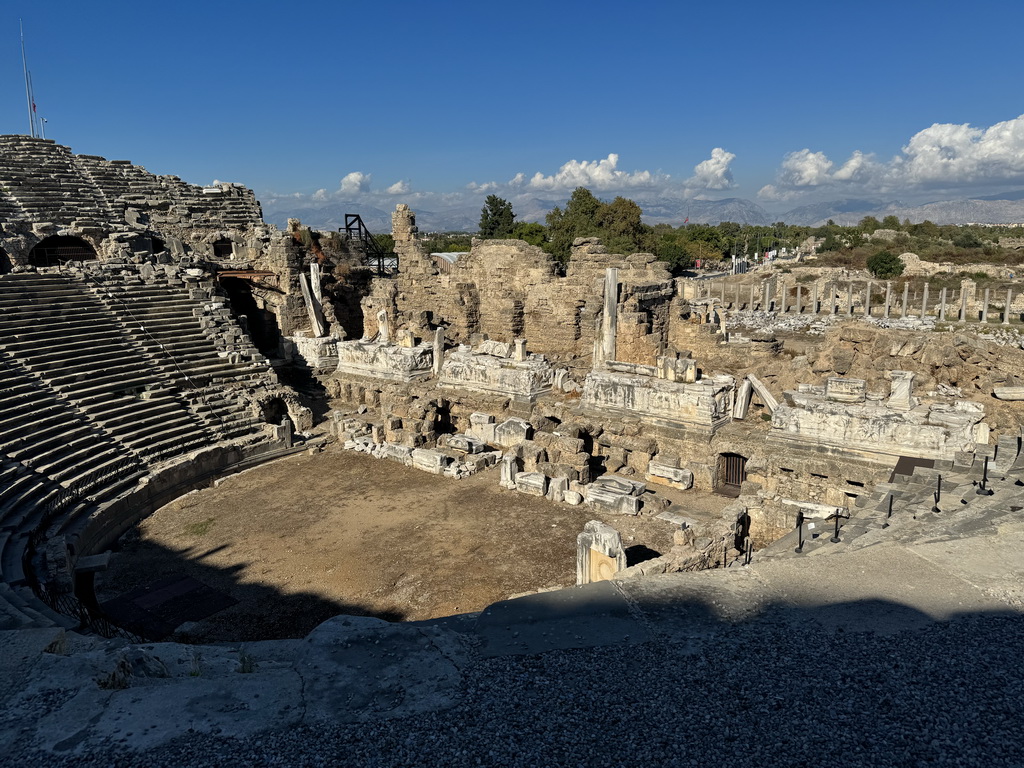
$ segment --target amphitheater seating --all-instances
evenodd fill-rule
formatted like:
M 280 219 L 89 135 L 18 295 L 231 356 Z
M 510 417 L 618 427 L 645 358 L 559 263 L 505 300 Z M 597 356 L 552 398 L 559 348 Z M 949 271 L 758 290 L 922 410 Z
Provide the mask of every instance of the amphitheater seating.
M 0 221 L 50 222 L 57 225 L 83 224 L 88 222 L 125 223 L 128 207 L 146 211 L 158 232 L 164 224 L 180 225 L 183 221 L 199 229 L 245 228 L 261 220 L 261 210 L 251 191 L 233 186 L 204 188 L 188 184 L 173 176 L 157 176 L 127 161 L 113 161 L 95 156 L 73 154 L 69 148 L 47 140 L 22 136 L 0 135 L 0 178 L 5 179 L 5 190 L 0 196 Z M 216 217 L 207 215 L 215 208 Z
M 271 371 L 259 355 L 246 362 L 219 349 L 197 318 L 205 311 L 184 286 L 120 275 L 103 283 L 56 274 L 21 273 L 0 276 L 0 629 L 61 624 L 74 621 L 55 613 L 30 590 L 24 559 L 33 552 L 29 541 L 38 532 L 55 526 L 68 531 L 105 502 L 117 498 L 158 465 L 223 440 L 259 439 L 263 427 L 235 397 L 238 388 L 253 388 L 273 382 Z

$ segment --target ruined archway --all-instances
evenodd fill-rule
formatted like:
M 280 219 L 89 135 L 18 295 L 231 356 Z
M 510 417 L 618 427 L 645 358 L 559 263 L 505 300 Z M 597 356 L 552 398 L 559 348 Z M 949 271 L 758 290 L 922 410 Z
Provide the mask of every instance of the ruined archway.
M 213 256 L 215 260 L 229 259 L 233 258 L 234 250 L 232 241 L 228 238 L 221 238 L 212 243 L 213 251 Z
M 71 236 L 49 236 L 39 243 L 29 252 L 29 263 L 38 268 L 54 267 L 74 261 L 85 261 L 97 259 L 96 252 L 92 245 L 82 238 Z
M 262 415 L 265 423 L 275 425 L 280 425 L 289 414 L 286 402 L 282 398 L 274 397 L 261 404 Z
M 274 313 L 262 307 L 253 294 L 252 287 L 248 281 L 234 277 L 220 277 L 220 283 L 226 294 L 233 310 L 243 328 L 249 335 L 253 343 L 261 353 L 269 357 L 277 357 L 281 338 L 280 330 Z

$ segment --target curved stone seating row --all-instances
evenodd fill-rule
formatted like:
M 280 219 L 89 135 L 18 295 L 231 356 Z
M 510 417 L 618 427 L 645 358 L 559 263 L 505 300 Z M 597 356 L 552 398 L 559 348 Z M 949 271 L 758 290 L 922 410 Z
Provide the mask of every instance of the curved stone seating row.
M 140 479 L 161 467 L 176 467 L 167 462 L 226 440 L 253 442 L 264 433 L 238 392 L 275 383 L 272 371 L 248 340 L 220 350 L 215 336 L 207 334 L 198 318 L 208 310 L 182 286 L 149 283 L 121 275 L 106 286 L 122 286 L 116 302 L 98 295 L 96 285 L 62 275 L 24 273 L 0 276 L 0 629 L 55 625 L 74 626 L 76 621 L 54 612 L 32 592 L 33 574 L 45 579 L 45 539 L 52 535 L 72 536 L 112 502 L 123 507 L 126 491 L 138 491 Z M 220 335 L 230 341 L 242 333 L 233 325 L 234 332 Z
M 31 221 L 46 221 L 61 225 L 84 220 L 109 220 L 112 213 L 104 195 L 94 182 L 79 171 L 69 149 L 51 141 L 15 136 L 0 137 L 0 177 L 5 178 L 6 194 L 17 202 L 24 217 Z
M 64 398 L 115 439 L 151 462 L 182 454 L 182 446 L 196 446 L 216 441 L 200 419 L 172 392 L 174 384 L 157 353 L 157 345 L 141 343 L 126 330 L 119 318 L 110 314 L 104 305 L 81 284 L 57 275 L 7 275 L 0 283 L 0 293 L 6 305 L 0 328 L 0 346 L 43 383 Z M 112 418 L 127 409 L 136 416 L 132 419 Z M 62 308 L 60 314 L 53 314 L 54 306 Z M 102 348 L 101 357 L 93 350 Z
M 212 223 L 207 215 L 213 207 L 218 211 L 216 228 L 233 227 L 243 229 L 262 220 L 259 204 L 250 190 L 229 186 L 205 188 L 188 184 L 173 176 L 157 176 L 127 161 L 108 160 L 101 157 L 75 154 L 68 148 L 50 140 L 14 135 L 2 135 L 0 139 L 0 178 L 5 179 L 5 193 L 0 198 L 0 221 L 48 222 L 62 226 L 100 222 L 126 225 L 128 207 L 147 212 L 157 230 L 164 224 L 178 226 L 185 221 L 198 228 L 209 228 Z

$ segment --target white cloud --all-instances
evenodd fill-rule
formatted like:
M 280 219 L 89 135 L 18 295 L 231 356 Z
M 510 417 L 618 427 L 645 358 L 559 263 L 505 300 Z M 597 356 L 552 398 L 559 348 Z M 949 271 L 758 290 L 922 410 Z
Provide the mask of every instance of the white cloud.
M 352 194 L 369 192 L 372 176 L 372 174 L 365 174 L 361 172 L 355 171 L 349 173 L 343 177 L 340 183 L 340 191 L 345 194 Z
M 466 190 L 477 192 L 490 192 L 499 188 L 499 184 L 493 181 L 482 184 L 478 184 L 474 181 L 466 185 Z
M 312 199 L 316 201 L 320 202 L 328 200 L 328 191 L 324 188 L 319 189 L 313 194 Z
M 976 128 L 966 124 L 935 124 L 915 134 L 902 149 L 903 154 L 894 159 L 887 175 L 890 180 L 910 185 L 926 185 L 956 183 L 972 184 L 976 182 L 1018 180 L 1024 177 L 1024 114 L 1011 120 L 1000 122 L 986 129 Z
M 399 181 L 386 188 L 387 194 L 392 195 L 408 194 L 411 188 L 409 182 L 402 180 Z
M 526 181 L 526 177 L 524 173 L 518 172 L 513 178 L 508 181 L 508 186 L 513 187 L 519 187 L 523 186 Z
M 570 160 L 555 173 L 547 177 L 540 172 L 535 173 L 528 183 L 531 188 L 543 190 L 557 190 L 570 189 L 581 186 L 595 188 L 599 190 L 620 189 L 651 186 L 655 181 L 655 175 L 648 171 L 638 171 L 630 173 L 616 169 L 620 157 L 612 152 L 605 160 L 583 161 Z
M 764 200 L 788 199 L 810 189 L 832 185 L 872 193 L 906 192 L 925 188 L 954 190 L 959 187 L 1004 183 L 1024 183 L 1024 115 L 983 128 L 974 127 L 969 124 L 937 123 L 916 133 L 902 148 L 900 153 L 887 162 L 878 162 L 873 155 L 856 150 L 838 169 L 824 153 L 803 149 L 785 156 L 773 184 L 766 185 L 757 195 Z
M 717 147 L 712 150 L 710 158 L 698 163 L 694 168 L 694 174 L 683 183 L 685 189 L 691 194 L 695 194 L 701 191 L 730 189 L 736 186 L 730 167 L 731 162 L 735 159 L 736 155 L 721 148 Z

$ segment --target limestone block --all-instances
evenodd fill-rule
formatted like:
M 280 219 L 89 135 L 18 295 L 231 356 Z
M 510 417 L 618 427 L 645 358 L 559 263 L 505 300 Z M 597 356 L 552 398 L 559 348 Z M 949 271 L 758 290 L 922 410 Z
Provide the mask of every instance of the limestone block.
M 836 377 L 827 378 L 825 394 L 826 398 L 834 402 L 842 402 L 853 403 L 864 402 L 866 398 L 866 381 L 859 379 Z
M 408 466 L 412 466 L 412 457 L 413 449 L 407 446 L 390 443 L 386 443 L 381 446 L 382 457 Z
M 451 458 L 435 450 L 429 449 L 417 448 L 412 451 L 412 464 L 415 468 L 435 474 L 442 474 L 446 466 L 451 462 Z
M 538 462 L 536 469 L 551 478 L 565 478 L 572 481 L 579 481 L 579 470 L 566 464 L 547 462 Z
M 587 487 L 587 501 L 592 507 L 620 514 L 637 515 L 641 505 L 639 494 L 646 488 L 645 484 L 605 475 Z
M 491 445 L 496 444 L 495 432 L 496 426 L 493 422 L 473 425 L 468 429 L 466 434 L 486 444 Z
M 690 470 L 652 460 L 648 466 L 646 476 L 648 481 L 683 490 L 692 488 L 694 480 L 693 474 Z
M 993 395 L 998 399 L 1006 401 L 1017 401 L 1024 400 L 1024 387 L 1014 386 L 993 387 Z
M 515 475 L 515 487 L 518 492 L 542 497 L 546 495 L 547 490 L 548 478 L 540 472 L 520 472 Z
M 583 499 L 583 495 L 576 491 L 568 490 L 563 493 L 563 501 L 571 505 L 578 505 L 582 503 Z
M 478 454 L 486 451 L 486 445 L 480 440 L 467 435 L 456 434 L 448 437 L 446 442 L 446 446 L 454 450 L 469 454 Z
M 518 443 L 514 450 L 515 454 L 521 461 L 525 471 L 536 471 L 538 464 L 547 460 L 547 454 L 545 449 L 541 445 L 529 440 Z
M 495 427 L 495 433 L 494 437 L 495 443 L 503 447 L 508 448 L 513 447 L 528 439 L 532 433 L 532 428 L 530 424 L 524 420 L 519 418 L 511 418 Z
M 554 502 L 562 502 L 565 493 L 568 489 L 568 480 L 564 477 L 551 478 L 548 482 L 547 498 Z
M 599 521 L 589 521 L 577 538 L 577 585 L 612 579 L 616 573 L 626 568 L 626 558 L 620 535 L 613 527 Z
M 494 416 L 490 414 L 477 412 L 470 413 L 470 421 L 471 425 L 475 426 L 491 424 L 494 424 L 495 420 Z
M 515 455 L 511 453 L 507 453 L 502 458 L 501 465 L 500 486 L 507 489 L 512 490 L 516 490 L 515 475 L 519 472 Z
M 637 472 L 646 473 L 651 459 L 651 454 L 640 451 L 632 451 L 628 454 L 627 461 L 627 466 Z

